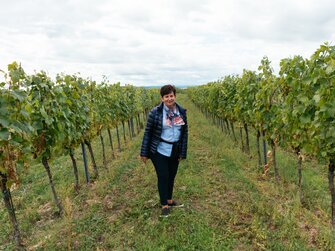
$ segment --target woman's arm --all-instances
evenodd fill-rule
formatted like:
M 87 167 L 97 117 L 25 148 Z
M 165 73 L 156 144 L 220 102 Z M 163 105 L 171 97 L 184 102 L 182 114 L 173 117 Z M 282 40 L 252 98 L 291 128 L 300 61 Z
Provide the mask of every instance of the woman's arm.
M 187 155 L 187 151 L 188 137 L 188 125 L 186 113 L 185 114 L 183 119 L 185 123 L 186 124 L 182 127 L 184 127 L 183 132 L 181 143 L 182 144 L 181 147 L 180 159 L 186 159 Z
M 154 109 L 149 112 L 149 113 L 147 122 L 143 137 L 141 149 L 140 156 L 143 157 L 149 157 L 150 147 L 153 130 L 155 117 L 155 109 Z

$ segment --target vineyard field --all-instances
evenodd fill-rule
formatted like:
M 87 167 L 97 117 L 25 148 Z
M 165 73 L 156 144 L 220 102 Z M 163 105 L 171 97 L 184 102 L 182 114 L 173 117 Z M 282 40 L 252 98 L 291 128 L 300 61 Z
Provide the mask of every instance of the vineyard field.
M 52 200 L 46 176 L 41 164 L 34 164 L 22 174 L 21 187 L 12 192 L 13 199 L 25 246 L 30 250 L 132 250 L 305 250 L 330 250 L 335 248 L 335 239 L 330 226 L 331 216 L 329 205 L 330 197 L 328 190 L 325 166 L 312 159 L 304 160 L 304 179 L 302 185 L 305 196 L 305 204 L 301 205 L 296 183 L 296 158 L 294 154 L 280 148 L 276 149 L 280 179 L 279 184 L 275 182 L 273 166 L 265 176 L 257 164 L 257 158 L 251 157 L 242 151 L 231 135 L 226 134 L 199 110 L 185 94 L 177 95 L 177 101 L 188 110 L 189 132 L 188 159 L 181 162 L 175 186 L 175 197 L 185 204 L 185 208 L 173 210 L 170 217 L 163 220 L 159 218 L 160 210 L 154 169 L 151 163 L 144 165 L 138 158 L 143 130 L 118 153 L 115 159 L 108 158 L 107 170 L 103 166 L 102 151 L 99 139 L 95 138 L 92 143 L 95 149 L 100 177 L 87 186 L 85 182 L 79 148 L 75 150 L 80 174 L 80 191 L 77 195 L 72 187 L 74 183 L 70 158 L 65 156 L 54 159 L 51 163 L 54 175 L 54 181 L 64 205 L 64 217 L 60 218 L 54 215 L 56 208 Z M 0 212 L 1 250 L 12 250 L 16 245 L 11 238 L 11 228 L 5 208 L 1 205 Z M 256 154 L 256 142 L 255 133 L 250 131 L 250 151 Z

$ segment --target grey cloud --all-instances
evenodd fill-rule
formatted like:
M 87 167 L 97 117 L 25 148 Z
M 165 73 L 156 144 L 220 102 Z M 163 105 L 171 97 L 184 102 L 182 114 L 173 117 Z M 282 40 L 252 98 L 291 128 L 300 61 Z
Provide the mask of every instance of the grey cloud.
M 19 60 L 28 69 L 43 69 L 53 74 L 60 72 L 72 73 L 77 72 L 99 79 L 103 75 L 107 75 L 112 82 L 131 83 L 138 85 L 145 84 L 158 84 L 163 82 L 189 84 L 204 83 L 217 79 L 226 74 L 241 73 L 244 68 L 256 70 L 263 55 L 268 55 L 275 69 L 280 59 L 297 53 L 307 57 L 325 40 L 335 39 L 334 4 L 329 0 L 321 0 L 317 2 L 310 0 L 254 1 L 208 0 L 158 1 L 150 0 L 139 2 L 128 0 L 119 1 L 109 0 L 100 0 L 85 2 L 78 0 L 66 1 L 36 0 L 32 2 L 18 0 L 14 2 L 4 2 L 2 6 L 5 11 L 0 17 L 0 43 L 1 53 L 3 61 Z
M 269 41 L 285 41 L 290 42 L 307 40 L 318 41 L 330 38 L 329 37 L 329 23 L 333 23 L 335 10 L 335 5 L 329 1 L 324 1 L 308 3 L 302 1 L 294 2 L 281 1 L 275 2 L 270 1 L 262 6 L 261 5 L 253 4 L 253 2 L 245 3 L 248 8 L 242 9 L 232 27 L 232 32 L 235 32 L 237 37 L 243 37 L 247 39 L 261 39 Z M 247 19 L 243 18 L 246 14 L 250 17 Z

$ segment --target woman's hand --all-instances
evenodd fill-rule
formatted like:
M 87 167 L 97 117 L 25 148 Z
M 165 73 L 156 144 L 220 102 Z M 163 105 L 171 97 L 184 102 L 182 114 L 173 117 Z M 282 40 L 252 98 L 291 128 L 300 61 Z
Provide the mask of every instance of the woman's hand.
M 141 159 L 144 163 L 145 165 L 148 159 L 148 157 L 142 156 L 140 156 Z

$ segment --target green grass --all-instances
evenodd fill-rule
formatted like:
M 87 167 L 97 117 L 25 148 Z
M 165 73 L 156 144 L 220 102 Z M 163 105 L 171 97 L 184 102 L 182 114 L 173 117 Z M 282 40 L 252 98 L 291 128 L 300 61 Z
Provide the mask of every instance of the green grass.
M 53 204 L 50 190 L 44 169 L 38 164 L 33 165 L 22 174 L 21 187 L 13 192 L 13 198 L 21 231 L 26 247 L 32 250 L 65 250 L 69 247 L 74 250 L 328 250 L 335 249 L 333 233 L 330 227 L 330 197 L 328 192 L 326 168 L 311 161 L 304 162 L 303 187 L 306 202 L 301 206 L 296 186 L 296 161 L 295 156 L 279 149 L 277 154 L 281 178 L 279 184 L 274 181 L 272 168 L 268 176 L 264 177 L 257 166 L 255 139 L 251 134 L 252 158 L 241 152 L 239 144 L 234 142 L 230 136 L 224 134 L 199 112 L 185 95 L 179 95 L 177 100 L 188 109 L 189 129 L 189 140 L 188 159 L 181 162 L 175 185 L 175 197 L 185 204 L 185 208 L 173 210 L 170 218 L 164 219 L 159 218 L 160 211 L 155 172 L 151 163 L 144 165 L 138 157 L 143 131 L 132 141 L 127 143 L 122 152 L 117 154 L 117 159 L 108 158 L 108 170 L 103 168 L 100 142 L 98 138 L 93 144 L 100 174 L 99 178 L 89 185 L 85 184 L 81 158 L 78 148 L 76 156 L 80 170 L 81 191 L 77 196 L 73 190 L 73 178 L 70 158 L 66 155 L 50 162 L 57 190 L 65 208 L 66 213 L 63 218 L 56 218 L 53 213 L 56 209 Z M 0 212 L 0 250 L 14 250 L 7 213 L 2 205 Z M 108 157 L 111 152 L 105 134 L 105 143 Z

